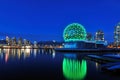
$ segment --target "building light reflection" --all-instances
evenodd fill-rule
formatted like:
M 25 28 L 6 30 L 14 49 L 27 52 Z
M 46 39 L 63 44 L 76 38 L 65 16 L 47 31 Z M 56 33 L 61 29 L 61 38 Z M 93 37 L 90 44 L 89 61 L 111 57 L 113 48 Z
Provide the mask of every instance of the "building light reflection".
M 0 55 L 1 59 L 4 59 L 6 63 L 8 62 L 9 58 L 18 58 L 19 59 L 23 57 L 26 58 L 30 56 L 31 50 L 32 49 L 0 49 Z M 22 57 L 22 55 L 23 55 L 23 56 Z
M 30 56 L 30 51 L 32 50 L 28 49 L 25 49 L 24 52 L 24 59 Z
M 2 49 L 0 47 L 0 53 L 2 53 Z
M 5 54 L 5 62 L 7 63 L 9 55 L 10 54 Z
M 36 57 L 37 53 L 37 49 L 34 49 L 34 57 Z
M 0 49 L 0 59 L 3 59 L 7 64 L 9 60 L 18 59 L 18 60 L 23 59 L 23 60 L 30 57 L 30 56 L 34 56 L 35 57 L 39 54 L 41 53 L 42 54 L 46 54 L 52 56 L 50 57 L 55 58 L 55 50 L 53 49 Z M 44 52 L 42 53 L 40 52 Z
M 19 60 L 22 54 L 22 50 L 21 49 L 17 49 L 17 55 Z
M 64 75 L 66 79 L 71 80 L 83 80 L 85 77 L 87 73 L 87 65 L 86 60 L 82 60 L 81 62 L 75 59 L 64 58 L 63 61 L 63 66 L 62 64 L 63 71 L 63 75 Z
M 10 49 L 5 49 L 5 53 L 6 51 L 5 56 L 5 62 L 7 63 L 9 56 Z
M 52 50 L 52 57 L 55 58 L 56 52 L 55 54 L 55 50 Z
M 95 66 L 96 64 L 96 70 L 98 70 L 99 66 L 99 65 L 96 61 Z

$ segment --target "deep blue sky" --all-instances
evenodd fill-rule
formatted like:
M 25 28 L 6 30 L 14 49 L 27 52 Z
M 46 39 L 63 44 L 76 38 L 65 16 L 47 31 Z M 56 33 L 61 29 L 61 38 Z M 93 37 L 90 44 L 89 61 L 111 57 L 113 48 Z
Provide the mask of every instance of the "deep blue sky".
M 105 39 L 111 41 L 113 41 L 113 37 L 114 27 L 120 20 L 120 0 L 0 0 L 0 32 L 4 33 L 4 32 L 8 33 L 17 34 L 31 34 L 34 36 L 35 40 L 62 40 L 62 34 L 63 30 L 67 25 L 71 23 L 76 22 L 81 24 L 86 28 L 87 32 L 91 32 L 93 35 L 99 29 L 103 30 L 105 34 Z M 31 35 L 32 41 L 33 39 L 33 37 Z M 35 36 L 39 35 L 38 36 L 38 37 Z M 26 36 L 29 37 L 31 37 L 30 36 Z

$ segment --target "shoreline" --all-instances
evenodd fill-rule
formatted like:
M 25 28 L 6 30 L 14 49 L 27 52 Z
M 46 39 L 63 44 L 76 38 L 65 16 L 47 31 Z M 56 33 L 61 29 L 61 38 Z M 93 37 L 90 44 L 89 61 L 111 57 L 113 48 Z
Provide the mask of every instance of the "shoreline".
M 0 47 L 0 49 L 55 49 L 53 48 L 46 48 L 36 47 L 38 48 L 34 47 L 26 47 L 28 48 L 24 47 Z
M 120 52 L 120 49 L 115 49 L 117 48 L 111 49 L 81 49 L 69 48 L 56 48 L 55 51 L 62 52 Z

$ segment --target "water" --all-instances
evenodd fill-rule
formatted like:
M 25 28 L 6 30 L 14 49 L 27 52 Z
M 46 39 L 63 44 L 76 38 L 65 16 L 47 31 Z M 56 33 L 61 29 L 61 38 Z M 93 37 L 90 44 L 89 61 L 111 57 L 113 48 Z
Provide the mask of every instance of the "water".
M 85 53 L 57 53 L 53 50 L 50 50 L 46 51 L 43 49 L 33 49 L 35 50 L 27 49 L 0 49 L 0 80 L 19 80 L 17 79 L 25 80 L 23 79 L 30 80 L 51 80 L 120 80 L 119 73 L 118 75 L 114 74 L 108 73 L 101 71 L 101 67 L 100 69 L 101 64 L 98 63 L 93 61 L 87 60 L 84 59 L 84 56 L 88 55 Z

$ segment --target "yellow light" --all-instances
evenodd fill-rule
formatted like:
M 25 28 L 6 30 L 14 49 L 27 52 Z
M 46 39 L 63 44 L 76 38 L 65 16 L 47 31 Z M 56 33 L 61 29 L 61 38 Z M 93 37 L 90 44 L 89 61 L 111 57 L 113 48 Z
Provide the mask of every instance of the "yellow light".
M 26 46 L 27 49 L 30 49 L 32 47 L 30 46 Z

